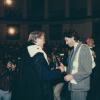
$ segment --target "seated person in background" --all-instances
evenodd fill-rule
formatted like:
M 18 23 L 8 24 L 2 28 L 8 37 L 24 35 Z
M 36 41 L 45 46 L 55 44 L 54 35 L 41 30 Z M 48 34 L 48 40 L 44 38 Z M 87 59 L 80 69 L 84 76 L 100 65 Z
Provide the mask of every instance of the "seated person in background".
M 14 83 L 13 85 L 14 76 L 16 65 L 9 61 L 7 64 L 3 64 L 3 62 L 0 68 L 0 100 L 11 100 L 11 96 L 13 88 Z

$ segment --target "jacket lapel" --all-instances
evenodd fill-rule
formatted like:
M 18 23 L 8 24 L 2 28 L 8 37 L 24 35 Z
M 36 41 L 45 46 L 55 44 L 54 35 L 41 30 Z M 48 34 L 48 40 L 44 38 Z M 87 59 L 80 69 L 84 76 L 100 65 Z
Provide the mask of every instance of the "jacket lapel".
M 78 50 L 81 45 L 81 43 L 79 43 L 76 48 L 74 52 L 73 53 L 71 60 L 71 67 L 70 65 L 71 69 L 73 68 L 72 64 L 74 64 L 72 62 L 74 61 L 76 54 Z

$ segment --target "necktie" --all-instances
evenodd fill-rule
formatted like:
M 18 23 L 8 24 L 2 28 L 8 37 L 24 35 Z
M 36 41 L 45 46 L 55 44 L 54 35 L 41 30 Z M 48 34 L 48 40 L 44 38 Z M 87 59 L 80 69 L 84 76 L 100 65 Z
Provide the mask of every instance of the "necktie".
M 71 52 L 70 58 L 72 58 L 74 51 L 74 47 Z

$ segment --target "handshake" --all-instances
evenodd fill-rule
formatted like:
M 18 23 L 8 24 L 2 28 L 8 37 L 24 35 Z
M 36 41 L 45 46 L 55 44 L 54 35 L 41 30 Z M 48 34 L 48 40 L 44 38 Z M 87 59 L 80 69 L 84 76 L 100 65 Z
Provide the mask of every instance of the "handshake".
M 67 69 L 61 62 L 59 67 L 56 67 L 56 69 L 58 69 L 62 72 L 66 72 L 67 70 Z M 70 81 L 73 80 L 73 76 L 70 74 L 68 74 L 64 76 L 64 80 L 66 81 Z

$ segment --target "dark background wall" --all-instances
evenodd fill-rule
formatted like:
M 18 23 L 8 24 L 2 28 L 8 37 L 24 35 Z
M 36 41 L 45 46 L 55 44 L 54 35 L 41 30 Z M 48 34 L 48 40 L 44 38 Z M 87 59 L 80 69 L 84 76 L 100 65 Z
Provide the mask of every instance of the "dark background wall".
M 99 83 L 100 85 L 100 58 L 99 60 L 100 55 L 99 50 L 100 52 L 100 0 L 13 0 L 14 2 L 11 7 L 4 4 L 4 0 L 0 0 L 0 44 L 6 45 L 4 44 L 10 44 L 10 45 L 18 43 L 19 44 L 23 44 L 27 39 L 29 33 L 34 30 L 44 30 L 46 33 L 48 40 L 49 43 L 53 43 L 57 41 L 60 42 L 62 42 L 63 38 L 63 33 L 66 31 L 71 29 L 80 32 L 81 35 L 85 38 L 89 36 L 91 36 L 94 38 L 95 42 L 95 47 L 97 56 L 96 61 L 96 63 L 97 65 L 93 75 L 94 84 L 90 94 L 90 100 L 100 100 L 100 94 L 99 92 L 100 88 Z M 16 31 L 17 29 L 17 34 L 13 35 L 14 36 L 9 35 L 7 30 L 8 30 L 9 27 L 15 27 Z

